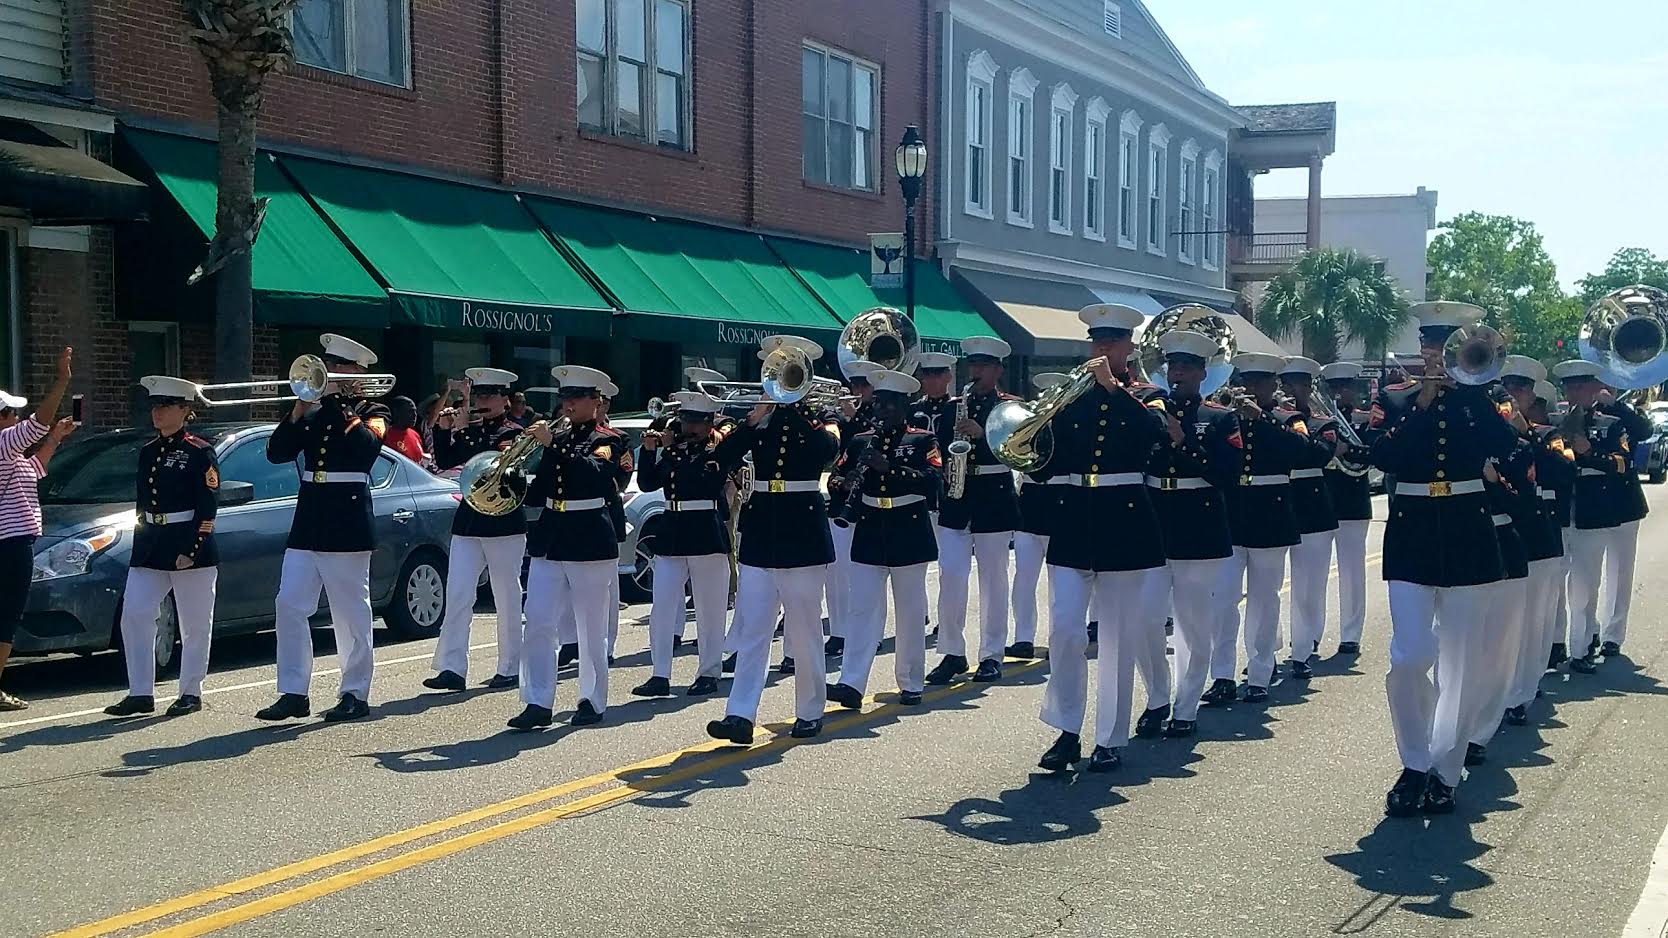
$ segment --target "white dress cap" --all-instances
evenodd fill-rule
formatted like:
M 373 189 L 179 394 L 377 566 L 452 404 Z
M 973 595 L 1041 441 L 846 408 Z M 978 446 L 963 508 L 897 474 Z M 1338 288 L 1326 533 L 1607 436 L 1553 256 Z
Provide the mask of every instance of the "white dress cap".
M 684 376 L 687 382 L 692 384 L 700 382 L 723 382 L 728 380 L 724 374 L 714 369 L 698 366 L 692 366 L 684 369 Z
M 340 335 L 328 333 L 320 335 L 320 342 L 325 354 L 356 363 L 360 366 L 368 368 L 378 361 L 378 356 L 365 345 Z
M 920 383 L 915 377 L 901 372 L 882 369 L 871 372 L 867 377 L 875 391 L 886 391 L 907 394 L 913 394 L 919 391 Z
M 561 388 L 582 388 L 600 390 L 614 386 L 613 383 L 606 373 L 598 369 L 576 365 L 562 365 L 551 368 L 551 374 L 558 382 Z
M 1280 375 L 1305 375 L 1312 379 L 1319 375 L 1323 367 L 1315 360 L 1301 356 L 1294 356 L 1286 358 L 1284 366 L 1280 370 Z
M 598 389 L 603 398 L 611 399 L 619 396 L 620 390 L 618 386 L 610 380 L 601 385 Z
M 1348 362 L 1333 362 L 1321 368 L 1320 377 L 1326 381 L 1349 380 L 1356 380 L 1360 378 L 1363 372 L 1362 366 L 1358 363 Z
M 1142 326 L 1146 318 L 1140 310 L 1121 304 L 1092 304 L 1081 309 L 1077 317 L 1090 330 L 1108 328 L 1127 330 L 1133 332 Z
M 722 404 L 710 395 L 700 391 L 678 391 L 671 395 L 672 401 L 678 404 L 680 412 L 714 414 L 722 410 Z
M 187 400 L 197 400 L 201 394 L 197 385 L 184 379 L 168 376 L 152 375 L 141 378 L 140 383 L 149 396 L 155 398 L 175 398 Z
M 1556 388 L 1548 380 L 1537 380 L 1534 387 L 1534 393 L 1537 398 L 1545 402 L 1549 405 L 1559 400 L 1558 394 Z
M 1001 361 L 1006 359 L 1011 353 L 1011 346 L 1006 342 L 998 338 L 989 336 L 974 336 L 962 340 L 961 345 L 962 356 L 964 359 L 974 356 L 987 356 Z
M 1566 380 L 1572 378 L 1598 378 L 1602 372 L 1598 364 L 1578 359 L 1563 362 L 1555 365 L 1552 371 L 1553 376 L 1560 380 Z
M 872 385 L 872 374 L 884 370 L 880 364 L 866 359 L 858 359 L 850 362 L 843 367 L 848 374 L 848 378 L 861 378 L 865 380 L 869 380 Z
M 1219 345 L 1216 340 L 1201 333 L 1188 330 L 1173 330 L 1160 337 L 1159 344 L 1165 354 L 1185 354 L 1208 360 L 1214 357 L 1219 352 Z
M 508 387 L 520 379 L 516 373 L 502 369 L 487 367 L 465 369 L 465 376 L 476 385 L 480 385 L 496 387 Z
M 1282 356 L 1264 353 L 1247 352 L 1235 356 L 1231 363 L 1233 368 L 1244 374 L 1257 373 L 1275 375 L 1281 372 L 1285 365 L 1286 359 Z
M 1520 355 L 1507 355 L 1501 374 L 1501 378 L 1509 376 L 1523 378 L 1532 381 L 1544 381 L 1547 377 L 1547 372 L 1544 366 L 1538 361 L 1528 356 Z
M 949 369 L 954 367 L 956 363 L 956 357 L 950 354 L 941 352 L 922 352 L 917 359 L 917 366 L 921 369 Z
M 1473 325 L 1482 321 L 1484 314 L 1482 308 L 1472 304 L 1441 300 L 1417 303 L 1410 307 L 1410 314 L 1417 319 L 1421 328 L 1426 327 L 1444 326 L 1457 327 Z

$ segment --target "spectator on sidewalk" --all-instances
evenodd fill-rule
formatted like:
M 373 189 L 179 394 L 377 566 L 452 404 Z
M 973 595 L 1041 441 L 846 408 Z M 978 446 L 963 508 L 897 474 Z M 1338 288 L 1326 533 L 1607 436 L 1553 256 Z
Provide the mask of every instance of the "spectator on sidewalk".
M 429 455 L 430 449 L 416 428 L 419 416 L 417 405 L 409 397 L 397 396 L 388 399 L 390 414 L 388 429 L 383 439 L 384 446 L 395 450 L 414 462 L 432 470 L 433 466 Z

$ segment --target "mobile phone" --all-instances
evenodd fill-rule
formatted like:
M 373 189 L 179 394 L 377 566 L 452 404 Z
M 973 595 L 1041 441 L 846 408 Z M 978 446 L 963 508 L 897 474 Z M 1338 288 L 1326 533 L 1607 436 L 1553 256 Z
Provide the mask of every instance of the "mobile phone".
M 79 427 L 84 422 L 84 405 L 85 403 L 83 394 L 74 394 L 71 400 L 71 416 L 73 424 Z

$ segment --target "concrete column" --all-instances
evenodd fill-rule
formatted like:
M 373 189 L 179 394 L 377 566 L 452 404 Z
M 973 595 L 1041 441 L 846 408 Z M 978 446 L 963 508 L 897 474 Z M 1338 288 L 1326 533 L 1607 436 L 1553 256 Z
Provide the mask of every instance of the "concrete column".
M 1308 173 L 1307 222 L 1306 249 L 1313 250 L 1320 246 L 1321 204 L 1321 180 L 1322 158 L 1318 153 L 1310 158 Z

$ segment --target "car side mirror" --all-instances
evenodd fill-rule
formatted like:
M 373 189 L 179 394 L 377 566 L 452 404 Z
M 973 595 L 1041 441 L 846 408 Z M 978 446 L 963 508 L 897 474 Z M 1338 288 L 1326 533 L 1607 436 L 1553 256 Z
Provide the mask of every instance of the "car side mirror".
M 221 506 L 233 506 L 245 504 L 253 501 L 255 492 L 254 485 L 248 482 L 232 481 L 226 481 L 221 484 L 217 494 L 217 503 Z

